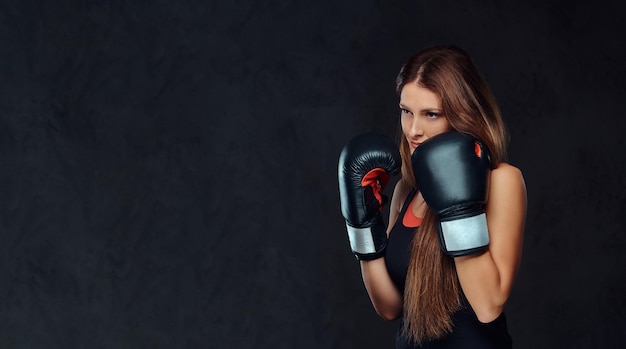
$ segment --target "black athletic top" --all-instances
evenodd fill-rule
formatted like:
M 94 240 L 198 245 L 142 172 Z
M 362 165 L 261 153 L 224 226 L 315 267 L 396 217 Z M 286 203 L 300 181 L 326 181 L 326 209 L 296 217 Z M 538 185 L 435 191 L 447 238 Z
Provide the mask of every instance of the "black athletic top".
M 453 315 L 453 331 L 442 338 L 424 343 L 420 346 L 410 345 L 402 335 L 402 321 L 396 337 L 396 349 L 408 348 L 435 349 L 455 349 L 459 348 L 470 349 L 497 349 L 512 348 L 512 341 L 508 332 L 506 318 L 503 312 L 496 320 L 486 324 L 479 321 L 463 293 L 461 292 L 462 309 Z M 385 261 L 390 277 L 399 291 L 403 294 L 405 287 L 405 282 L 410 256 L 410 244 L 418 228 L 406 227 L 402 222 L 408 206 L 416 193 L 414 189 L 408 196 L 390 233 L 386 249 Z

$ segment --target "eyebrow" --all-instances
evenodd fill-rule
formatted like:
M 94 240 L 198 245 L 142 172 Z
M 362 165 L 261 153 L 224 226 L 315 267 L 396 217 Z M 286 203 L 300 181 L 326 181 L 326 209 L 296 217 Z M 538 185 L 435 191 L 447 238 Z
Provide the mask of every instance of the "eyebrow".
M 423 108 L 425 109 L 421 109 L 420 112 L 431 112 L 442 113 L 442 110 L 438 108 Z M 400 108 L 409 110 L 411 109 L 407 107 L 401 103 L 399 105 Z

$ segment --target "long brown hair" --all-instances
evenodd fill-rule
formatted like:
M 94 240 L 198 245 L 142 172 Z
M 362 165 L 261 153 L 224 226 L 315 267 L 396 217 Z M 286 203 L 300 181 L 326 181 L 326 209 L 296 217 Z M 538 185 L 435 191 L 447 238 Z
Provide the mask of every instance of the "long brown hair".
M 507 142 L 506 130 L 498 107 L 492 93 L 470 57 L 461 49 L 455 46 L 436 46 L 421 51 L 409 59 L 401 69 L 396 80 L 396 91 L 399 95 L 405 85 L 411 83 L 428 89 L 439 96 L 442 102 L 442 113 L 455 131 L 467 133 L 484 143 L 490 151 L 493 169 L 505 158 Z M 425 340 L 439 338 L 452 330 L 452 314 L 461 308 L 461 289 L 455 267 L 453 258 L 444 254 L 440 248 L 435 224 L 437 219 L 431 211 L 427 209 L 420 227 L 413 240 L 404 296 L 404 334 L 410 341 L 419 343 Z M 411 162 L 411 153 L 406 137 L 400 136 L 400 150 L 402 157 L 402 180 L 416 188 Z

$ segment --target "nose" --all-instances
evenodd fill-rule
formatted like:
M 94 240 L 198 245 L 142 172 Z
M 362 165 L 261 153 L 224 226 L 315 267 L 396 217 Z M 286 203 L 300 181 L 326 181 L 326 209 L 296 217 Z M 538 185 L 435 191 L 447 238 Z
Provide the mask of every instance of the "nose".
M 423 126 L 418 115 L 414 115 L 411 121 L 410 127 L 409 130 L 409 135 L 413 138 L 417 138 L 423 136 L 424 132 L 423 130 Z

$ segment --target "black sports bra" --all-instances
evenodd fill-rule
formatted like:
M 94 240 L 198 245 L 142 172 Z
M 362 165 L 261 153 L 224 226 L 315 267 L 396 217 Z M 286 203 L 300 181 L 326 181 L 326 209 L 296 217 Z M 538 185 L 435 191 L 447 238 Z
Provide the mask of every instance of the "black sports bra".
M 396 348 L 447 349 L 459 348 L 470 349 L 504 349 L 512 348 L 512 341 L 508 331 L 506 317 L 504 313 L 490 323 L 481 323 L 476 316 L 465 296 L 461 292 L 462 309 L 454 314 L 452 319 L 454 327 L 453 332 L 439 339 L 423 343 L 419 346 L 410 344 L 402 334 L 402 321 L 396 337 Z M 404 294 L 406 276 L 410 259 L 410 250 L 411 242 L 415 234 L 420 232 L 418 227 L 408 227 L 403 224 L 404 215 L 413 213 L 407 213 L 407 207 L 418 191 L 412 190 L 407 197 L 396 221 L 390 232 L 385 254 L 385 261 L 388 272 L 393 282 L 400 292 Z

